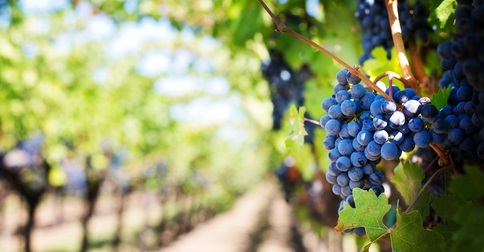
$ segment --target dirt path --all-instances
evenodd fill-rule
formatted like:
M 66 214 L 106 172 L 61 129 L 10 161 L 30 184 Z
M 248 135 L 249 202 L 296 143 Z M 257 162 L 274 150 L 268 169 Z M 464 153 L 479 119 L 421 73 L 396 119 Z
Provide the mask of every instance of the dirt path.
M 166 248 L 161 250 L 163 252 L 174 252 L 195 251 L 204 252 L 231 251 L 236 252 L 241 251 L 258 251 L 263 252 L 276 251 L 280 252 L 293 251 L 307 251 L 304 249 L 297 249 L 296 244 L 291 244 L 292 236 L 291 228 L 292 224 L 291 210 L 276 187 L 275 183 L 267 182 L 260 186 L 239 199 L 230 211 L 220 214 L 213 219 L 197 227 L 191 232 L 183 236 Z
M 260 185 L 238 199 L 230 210 L 218 214 L 212 219 L 196 226 L 192 231 L 181 236 L 159 251 L 166 252 L 184 252 L 189 251 L 206 252 L 269 252 L 276 251 L 281 252 L 330 251 L 321 248 L 321 241 L 313 233 L 306 230 L 301 232 L 301 228 L 296 226 L 292 209 L 285 201 L 276 180 L 268 179 Z M 56 224 L 55 204 L 47 202 L 39 211 L 38 227 L 34 230 L 33 237 L 35 251 L 76 251 L 79 246 L 79 238 L 82 232 L 78 219 L 82 214 L 83 204 L 78 200 L 68 200 L 64 206 L 64 221 Z M 157 207 L 148 207 L 141 203 L 142 195 L 132 194 L 127 201 L 127 208 L 123 218 L 126 228 L 124 238 L 130 237 L 131 242 L 120 247 L 119 251 L 141 251 L 133 235 L 141 235 L 136 232 L 142 229 L 143 222 L 140 218 L 153 217 L 149 222 L 156 222 L 161 210 Z M 100 201 L 98 210 L 90 224 L 90 229 L 95 240 L 104 237 L 101 241 L 110 241 L 116 227 L 117 223 L 114 213 L 116 208 L 115 199 L 107 196 Z M 11 209 L 7 217 L 18 216 L 14 218 L 7 218 L 8 228 L 0 234 L 0 251 L 21 251 L 22 241 L 12 234 L 20 219 L 23 219 L 22 211 Z M 111 247 L 107 244 L 89 251 L 105 251 Z

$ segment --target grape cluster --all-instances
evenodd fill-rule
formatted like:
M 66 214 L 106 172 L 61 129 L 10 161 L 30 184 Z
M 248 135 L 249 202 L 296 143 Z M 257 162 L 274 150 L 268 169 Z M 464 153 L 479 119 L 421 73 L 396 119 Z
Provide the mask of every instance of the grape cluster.
M 451 151 L 453 158 L 458 160 L 469 159 L 484 159 L 484 102 L 484 71 L 484 46 L 484 6 L 478 1 L 457 1 L 461 4 L 455 12 L 456 24 L 456 33 L 452 41 L 445 41 L 438 46 L 437 52 L 441 60 L 441 64 L 445 71 L 439 83 L 441 87 L 451 87 L 450 94 L 448 101 L 448 105 L 439 110 L 437 118 L 432 124 L 432 130 L 433 142 L 441 145 Z
M 355 17 L 359 21 L 361 30 L 363 31 L 362 44 L 364 53 L 360 56 L 359 60 L 360 66 L 367 60 L 372 58 L 372 50 L 377 47 L 382 46 L 387 52 L 387 57 L 390 58 L 393 45 L 389 21 L 384 0 L 359 0 Z M 416 39 L 426 39 L 431 31 L 431 28 L 427 21 L 429 13 L 425 5 L 418 1 L 413 7 L 404 1 L 400 1 L 398 7 L 403 39 L 407 40 L 411 38 Z
M 268 80 L 271 99 L 273 106 L 273 110 L 272 114 L 273 120 L 273 130 L 277 130 L 281 129 L 283 116 L 292 102 L 298 106 L 303 106 L 304 102 L 303 89 L 305 81 L 309 79 L 312 75 L 311 71 L 307 65 L 303 65 L 300 69 L 296 71 L 291 68 L 284 59 L 282 54 L 274 49 L 270 49 L 270 59 L 262 64 L 261 70 L 263 75 Z M 305 142 L 313 143 L 315 125 L 305 121 L 305 128 L 308 134 L 305 138 Z M 306 112 L 305 117 L 311 119 L 311 116 Z
M 323 100 L 321 108 L 328 113 L 321 117 L 320 124 L 326 131 L 326 136 L 322 145 L 327 149 L 330 162 L 326 176 L 327 181 L 333 185 L 333 192 L 343 198 L 340 208 L 342 210 L 344 201 L 354 208 L 352 192 L 353 188 L 371 189 L 378 195 L 384 191 L 383 185 L 384 175 L 376 169 L 376 165 L 383 159 L 388 160 L 397 160 L 403 152 L 410 152 L 417 146 L 421 148 L 427 148 L 432 140 L 429 128 L 427 124 L 434 120 L 438 112 L 437 108 L 430 103 L 430 99 L 417 96 L 414 90 L 407 88 L 401 90 L 395 86 L 388 87 L 385 92 L 394 100 L 386 100 L 382 95 L 378 94 L 365 84 L 360 84 L 361 79 L 344 69 L 337 73 L 338 84 L 334 87 L 332 96 Z M 384 85 L 380 82 L 378 87 L 385 89 Z

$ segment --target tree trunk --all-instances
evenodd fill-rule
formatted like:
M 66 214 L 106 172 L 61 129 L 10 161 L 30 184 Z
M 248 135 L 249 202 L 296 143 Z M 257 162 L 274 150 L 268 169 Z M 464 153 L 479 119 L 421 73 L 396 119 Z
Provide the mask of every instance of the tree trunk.
M 38 200 L 29 200 L 27 201 L 28 207 L 28 217 L 27 222 L 24 229 L 25 249 L 25 252 L 29 252 L 32 250 L 31 247 L 31 238 L 32 230 L 34 226 L 35 218 L 35 214 L 38 203 Z

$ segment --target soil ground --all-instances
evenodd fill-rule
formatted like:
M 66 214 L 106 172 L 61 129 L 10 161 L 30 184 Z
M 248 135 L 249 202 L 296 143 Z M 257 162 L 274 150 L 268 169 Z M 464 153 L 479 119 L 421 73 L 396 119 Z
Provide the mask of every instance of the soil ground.
M 218 214 L 211 219 L 198 225 L 191 231 L 180 236 L 159 251 L 166 252 L 206 251 L 211 252 L 223 251 L 244 252 L 250 251 L 267 252 L 276 251 L 280 252 L 293 251 L 328 251 L 325 244 L 317 238 L 315 234 L 298 226 L 294 220 L 294 216 L 290 207 L 285 201 L 275 181 L 270 180 L 263 183 L 238 199 L 230 210 Z M 82 232 L 81 226 L 79 221 L 85 208 L 82 201 L 75 197 L 69 197 L 64 200 L 63 204 L 59 204 L 55 197 L 47 197 L 41 205 L 36 218 L 36 226 L 33 232 L 33 247 L 35 252 L 52 251 L 78 251 Z M 123 242 L 119 248 L 120 251 L 147 251 L 137 246 L 136 242 L 142 239 L 147 239 L 142 231 L 146 222 L 155 222 L 159 220 L 162 209 L 160 204 L 153 203 L 153 198 L 145 193 L 136 192 L 129 195 L 126 199 L 126 205 L 123 217 Z M 95 214 L 89 225 L 91 233 L 92 247 L 91 251 L 113 251 L 110 243 L 117 227 L 116 211 L 119 199 L 107 194 L 101 197 L 96 207 Z M 0 222 L 0 251 L 22 251 L 22 239 L 17 235 L 19 226 L 25 221 L 26 215 L 23 205 L 17 196 L 13 195 L 7 198 Z

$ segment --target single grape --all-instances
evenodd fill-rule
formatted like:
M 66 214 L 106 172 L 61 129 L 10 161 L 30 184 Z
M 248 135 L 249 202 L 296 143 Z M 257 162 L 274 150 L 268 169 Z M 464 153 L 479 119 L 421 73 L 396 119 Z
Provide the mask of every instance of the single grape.
M 345 139 L 352 137 L 349 135 L 348 128 L 348 124 L 344 123 L 342 123 L 341 126 L 340 131 L 338 135 L 340 138 Z
M 343 115 L 342 111 L 341 110 L 341 105 L 339 104 L 335 104 L 337 105 L 332 105 L 328 110 L 328 114 L 330 118 L 334 119 L 338 119 L 342 117 Z
M 356 139 L 355 137 L 352 141 L 353 149 L 354 147 L 355 151 L 359 152 L 360 151 L 364 151 L 365 148 L 366 147 L 358 143 L 357 137 Z
M 335 97 L 336 101 L 340 104 L 344 101 L 350 99 L 350 95 L 348 91 L 344 90 L 342 90 L 338 91 L 335 95 Z
M 339 152 L 343 155 L 349 156 L 354 150 L 351 139 L 344 139 L 340 141 L 338 145 Z
M 403 112 L 406 117 L 411 118 L 415 117 L 419 114 L 421 109 L 421 105 L 418 101 L 414 100 L 410 100 L 404 104 Z
M 364 174 L 363 169 L 358 167 L 352 167 L 348 172 L 348 177 L 353 181 L 359 181 L 363 178 Z
M 390 116 L 389 121 L 389 126 L 394 129 L 399 129 L 404 126 L 404 125 L 406 121 L 405 115 L 400 111 L 396 111 Z
M 363 151 L 355 151 L 357 152 L 353 152 L 350 157 L 351 163 L 352 165 L 356 167 L 360 167 L 364 166 L 367 162 L 367 159 Z
M 350 180 L 349 185 L 350 189 L 358 188 L 362 188 L 364 185 L 364 184 L 363 180 L 356 181 Z
M 329 98 L 325 98 L 322 102 L 322 107 L 324 111 L 328 112 L 328 109 L 333 105 L 339 104 L 338 103 L 334 97 L 327 97 Z
M 396 103 L 394 101 L 384 100 L 381 105 L 381 110 L 384 112 L 382 113 L 388 114 L 396 111 Z
M 436 107 L 432 104 L 429 103 L 422 106 L 421 111 L 421 117 L 423 121 L 428 122 L 432 122 L 436 119 L 438 115 L 438 111 Z
M 352 190 L 348 184 L 347 186 L 345 186 L 341 187 L 341 196 L 346 197 L 350 195 L 351 195 L 352 191 Z
M 373 116 L 381 115 L 383 112 L 382 108 L 383 100 L 376 100 L 376 98 L 370 106 L 370 111 Z
M 336 163 L 335 162 L 331 162 L 329 166 L 328 165 L 328 169 L 327 173 L 332 174 L 330 175 L 336 176 L 340 174 L 341 173 L 343 173 L 336 167 Z
M 328 137 L 327 135 L 323 141 L 323 147 L 328 150 L 330 150 L 334 148 L 335 147 L 335 143 L 336 137 L 334 136 L 328 135 Z
M 349 181 L 350 179 L 348 175 L 348 173 L 342 173 L 337 176 L 337 181 L 338 185 L 342 186 L 340 187 L 347 186 L 349 185 Z
M 348 123 L 348 132 L 351 137 L 356 137 L 357 135 L 361 130 L 361 126 L 359 122 L 355 121 L 350 121 L 352 122 Z
M 376 170 L 371 174 L 369 176 L 369 183 L 373 186 L 381 186 L 383 182 L 384 176 L 380 171 Z
M 464 137 L 464 133 L 461 129 L 457 128 L 453 128 L 448 132 L 447 139 L 450 143 L 450 144 L 454 145 L 458 145 L 459 144 L 463 141 Z
M 409 152 L 411 151 L 415 148 L 415 144 L 413 139 L 413 135 L 408 135 L 410 136 L 406 136 L 402 142 L 398 145 L 401 151 L 402 150 L 404 152 Z
M 355 102 L 351 100 L 346 100 L 341 103 L 341 111 L 343 115 L 347 116 L 351 116 L 355 115 L 357 108 L 357 106 Z
M 384 130 L 378 130 L 373 134 L 373 138 L 375 142 L 381 145 L 388 141 L 389 137 L 388 132 Z
M 352 164 L 351 159 L 346 156 L 340 156 L 336 161 L 336 167 L 339 171 L 344 172 L 346 172 L 351 168 Z
M 337 177 L 334 175 L 329 174 L 331 173 L 326 173 L 326 176 L 325 174 L 327 182 L 331 184 L 335 184 L 337 180 Z
M 341 186 L 336 183 L 334 185 L 333 183 L 332 190 L 335 195 L 341 195 Z
M 375 167 L 370 163 L 365 164 L 362 168 L 362 169 L 365 175 L 369 175 L 373 173 L 375 171 Z
M 353 75 L 352 75 L 349 71 L 346 75 L 347 82 L 351 84 L 358 84 L 361 80 L 362 79 L 357 76 Z
M 341 84 L 345 85 L 349 83 L 348 82 L 346 78 L 347 73 L 348 75 L 348 71 L 347 69 L 343 69 L 341 70 L 337 73 L 336 78 L 338 83 Z
M 371 140 L 367 146 L 366 145 L 366 150 L 368 150 L 369 154 L 373 155 L 374 156 L 379 156 L 381 153 L 381 144 L 379 144 L 373 140 L 372 141 Z
M 354 84 L 350 89 L 350 93 L 353 98 L 358 99 L 359 99 L 365 96 L 366 94 L 367 93 L 365 88 L 360 84 Z
M 331 161 L 334 162 L 340 157 L 342 156 L 339 152 L 339 151 L 336 146 L 333 150 L 332 148 L 328 153 L 328 156 Z
M 420 148 L 427 148 L 431 141 L 431 135 L 428 131 L 424 130 L 421 131 L 417 132 L 414 135 L 413 140 L 415 144 L 416 145 Z
M 383 159 L 390 160 L 394 160 L 398 158 L 400 156 L 401 152 L 398 148 L 397 145 L 392 142 L 388 142 L 384 144 L 383 144 L 381 148 L 381 156 Z
M 384 129 L 388 124 L 388 123 L 385 118 L 381 115 L 378 115 L 374 117 L 373 122 L 373 126 L 378 130 Z
M 341 128 L 341 123 L 337 120 L 335 119 L 331 119 L 326 122 L 325 127 L 327 134 L 327 135 L 336 136 L 337 136 Z
M 328 117 L 330 116 L 326 114 L 322 116 L 320 120 L 320 125 L 324 130 L 325 128 L 325 126 L 327 122 L 332 118 Z
M 373 135 L 370 131 L 362 129 L 358 134 L 356 138 L 359 144 L 363 146 L 367 146 L 370 141 L 372 141 L 373 137 Z
M 375 99 L 375 95 L 371 92 L 366 92 L 364 96 L 360 98 L 360 104 L 359 102 L 360 107 L 364 110 L 369 110 L 371 106 Z

